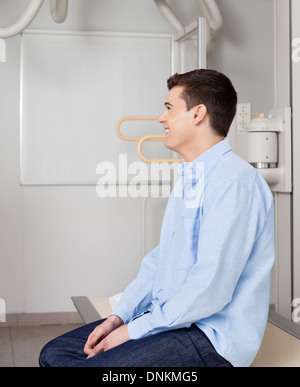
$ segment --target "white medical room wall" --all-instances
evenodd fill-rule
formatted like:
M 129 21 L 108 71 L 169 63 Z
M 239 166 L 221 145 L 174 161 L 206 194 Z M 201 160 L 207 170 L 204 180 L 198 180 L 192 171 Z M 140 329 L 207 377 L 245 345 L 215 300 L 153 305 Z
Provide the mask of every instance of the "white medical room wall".
M 94 185 L 20 185 L 20 80 L 21 40 L 19 36 L 7 40 L 7 63 L 0 63 L 0 297 L 6 301 L 7 314 L 71 312 L 75 310 L 70 297 L 80 295 L 95 297 L 110 296 L 123 290 L 136 274 L 142 257 L 142 198 L 111 198 L 99 199 Z M 254 106 L 254 110 L 267 111 L 273 107 L 274 99 L 273 58 L 273 0 L 222 0 L 218 2 L 224 18 L 224 28 L 213 37 L 212 67 L 229 75 L 238 90 L 240 102 L 251 102 Z M 153 0 L 71 0 L 66 22 L 60 25 L 55 24 L 51 18 L 47 0 L 30 28 L 34 30 L 101 31 L 169 34 L 174 32 L 160 13 Z M 147 251 L 157 243 L 166 200 L 150 199 L 147 210 Z M 7 25 L 16 20 L 25 9 L 29 1 L 23 0 L 0 0 L 0 25 Z M 201 15 L 195 0 L 170 0 L 174 10 L 184 25 L 188 25 Z M 151 108 L 159 115 L 168 91 L 166 87 L 164 95 L 158 95 Z M 132 88 L 122 95 L 126 99 L 134 98 Z M 109 137 L 103 127 L 103 141 Z M 106 143 L 108 149 L 112 144 Z M 116 116 L 115 121 L 121 118 Z
M 298 237 L 300 233 L 300 166 L 299 152 L 300 130 L 299 132 L 300 124 L 300 58 L 300 27 L 297 15 L 300 15 L 300 3 L 294 0 L 292 2 L 292 41 L 293 45 L 292 48 L 293 52 L 292 73 L 292 81 L 293 119 L 294 124 L 293 139 L 293 165 L 294 171 L 293 178 L 294 188 L 293 201 L 293 212 L 294 216 L 293 218 L 294 236 L 293 241 L 294 259 L 293 266 L 294 270 L 293 283 L 293 299 L 296 300 L 296 306 L 299 306 L 300 298 L 300 238 Z

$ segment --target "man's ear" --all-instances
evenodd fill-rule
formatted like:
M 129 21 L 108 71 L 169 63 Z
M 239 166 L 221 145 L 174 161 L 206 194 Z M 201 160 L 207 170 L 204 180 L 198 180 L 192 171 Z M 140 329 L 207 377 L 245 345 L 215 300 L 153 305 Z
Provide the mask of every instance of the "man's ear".
M 199 105 L 194 108 L 194 124 L 197 125 L 201 123 L 203 121 L 207 114 L 207 109 L 205 105 Z

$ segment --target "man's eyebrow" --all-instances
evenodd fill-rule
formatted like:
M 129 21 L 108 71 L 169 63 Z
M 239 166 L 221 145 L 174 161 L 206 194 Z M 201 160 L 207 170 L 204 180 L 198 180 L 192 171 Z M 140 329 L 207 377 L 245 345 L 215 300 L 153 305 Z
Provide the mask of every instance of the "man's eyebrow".
M 173 105 L 169 102 L 165 102 L 165 107 L 173 107 Z

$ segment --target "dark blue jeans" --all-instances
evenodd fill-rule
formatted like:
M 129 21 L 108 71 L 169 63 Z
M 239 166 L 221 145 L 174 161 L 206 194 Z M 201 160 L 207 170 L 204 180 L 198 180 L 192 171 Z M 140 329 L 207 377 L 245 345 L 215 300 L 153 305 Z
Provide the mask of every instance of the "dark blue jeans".
M 41 367 L 149 367 L 232 367 L 227 361 L 218 354 L 204 333 L 194 325 L 190 328 L 171 331 L 136 340 L 131 340 L 115 348 L 87 360 L 87 355 L 82 351 L 90 333 L 105 320 L 86 325 L 53 340 L 44 347 L 41 353 L 39 362 Z

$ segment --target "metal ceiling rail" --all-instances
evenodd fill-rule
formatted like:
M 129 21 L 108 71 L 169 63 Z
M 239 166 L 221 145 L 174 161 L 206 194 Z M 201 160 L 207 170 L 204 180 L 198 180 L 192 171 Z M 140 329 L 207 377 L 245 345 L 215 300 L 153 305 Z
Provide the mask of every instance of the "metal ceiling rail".
M 38 13 L 42 6 L 45 0 L 31 0 L 31 1 L 24 13 L 16 22 L 9 26 L 4 27 L 0 27 L 0 38 L 4 38 L 4 39 L 13 37 L 24 31 L 32 22 Z M 57 23 L 61 23 L 66 19 L 68 11 L 68 0 L 50 0 L 50 9 L 52 17 Z
M 19 19 L 18 21 L 9 26 L 4 27 L 0 27 L 0 38 L 9 38 L 15 36 L 24 31 L 32 22 L 38 13 L 45 0 L 31 0 L 31 1 L 24 13 Z M 209 27 L 213 30 L 219 30 L 223 25 L 223 21 L 221 13 L 215 0 L 197 0 L 200 9 L 203 17 L 207 19 Z M 161 12 L 177 33 L 183 30 L 184 26 L 167 3 L 166 0 L 154 0 L 157 6 Z M 50 10 L 53 20 L 58 23 L 64 22 L 68 13 L 68 0 L 50 0 Z

